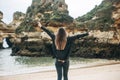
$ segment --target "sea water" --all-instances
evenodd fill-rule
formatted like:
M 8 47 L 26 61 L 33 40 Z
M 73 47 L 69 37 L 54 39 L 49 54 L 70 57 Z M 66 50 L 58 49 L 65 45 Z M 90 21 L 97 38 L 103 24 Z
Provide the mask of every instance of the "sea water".
M 33 57 L 17 56 L 12 56 L 10 55 L 12 51 L 11 48 L 6 48 L 8 49 L 1 49 L 0 52 L 0 76 L 13 75 L 27 73 L 38 72 L 42 71 L 46 71 L 55 70 L 55 65 L 54 63 L 55 61 L 56 60 L 51 57 Z M 70 58 L 70 68 L 76 68 L 74 67 L 78 68 L 88 65 L 88 63 L 99 62 L 104 62 L 108 60 L 98 59 L 88 59 L 77 57 L 73 57 L 75 58 Z

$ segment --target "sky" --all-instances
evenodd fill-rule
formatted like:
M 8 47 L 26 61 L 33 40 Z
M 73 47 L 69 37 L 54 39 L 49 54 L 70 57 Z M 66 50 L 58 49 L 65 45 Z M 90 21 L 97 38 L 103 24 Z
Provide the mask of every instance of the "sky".
M 25 13 L 26 13 L 27 8 L 31 5 L 32 1 L 33 0 L 0 0 L 0 11 L 2 11 L 4 15 L 3 16 L 2 22 L 3 21 L 6 23 L 10 23 L 13 19 L 13 13 L 17 11 L 19 11 Z M 78 18 L 76 17 L 81 16 L 93 9 L 95 6 L 95 5 L 99 5 L 102 1 L 103 0 L 65 0 L 65 1 L 68 6 L 69 15 L 73 17 L 74 18 Z

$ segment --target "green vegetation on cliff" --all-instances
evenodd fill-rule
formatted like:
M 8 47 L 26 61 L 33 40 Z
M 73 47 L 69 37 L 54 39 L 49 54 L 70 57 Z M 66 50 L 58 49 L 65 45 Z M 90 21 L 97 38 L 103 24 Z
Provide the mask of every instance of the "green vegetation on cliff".
M 91 10 L 91 11 L 84 15 L 80 17 L 76 18 L 76 21 L 81 23 L 78 24 L 78 26 L 82 27 L 80 26 L 84 27 L 88 27 L 90 29 L 99 29 L 104 31 L 105 30 L 109 30 L 112 25 L 114 22 L 114 20 L 112 18 L 112 13 L 114 9 L 113 4 L 114 3 L 110 2 L 115 0 L 107 1 L 109 0 L 105 0 L 98 6 L 96 5 L 94 9 Z
M 73 18 L 68 15 L 57 12 L 55 12 L 51 17 L 50 19 L 54 21 L 60 22 L 62 23 L 66 22 L 64 23 L 72 23 L 73 22 Z
M 30 18 L 25 18 L 24 20 L 16 30 L 16 33 L 20 33 L 24 31 L 25 32 L 34 32 L 35 31 L 34 26 L 34 21 Z
M 25 16 L 25 14 L 21 12 L 17 11 L 13 14 L 14 21 L 15 20 L 19 20 L 19 18 L 23 16 Z M 22 21 L 24 19 L 20 19 Z
M 16 33 L 19 33 L 23 31 L 27 32 L 31 31 L 35 31 L 35 27 L 32 25 L 35 25 L 31 23 L 35 21 L 35 20 L 40 21 L 41 21 L 42 24 L 50 23 L 47 25 L 52 26 L 56 26 L 54 27 L 58 26 L 62 26 L 72 24 L 73 20 L 73 18 L 67 13 L 69 13 L 67 9 L 67 5 L 66 5 L 64 0 L 52 0 L 54 1 L 50 0 L 52 1 L 48 0 L 50 1 L 44 0 L 33 0 L 33 1 L 30 7 L 28 7 L 25 19 L 23 21 L 20 25 L 16 30 Z

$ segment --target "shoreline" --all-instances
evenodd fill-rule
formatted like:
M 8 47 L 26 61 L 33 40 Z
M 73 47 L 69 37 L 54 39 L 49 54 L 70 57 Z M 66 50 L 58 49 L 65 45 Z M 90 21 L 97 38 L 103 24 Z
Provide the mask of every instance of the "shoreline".
M 38 73 L 51 72 L 55 71 L 55 66 L 45 66 L 43 67 L 31 67 L 31 68 L 16 70 L 18 71 L 6 72 L 0 73 L 0 77 L 8 76 L 12 76 L 26 74 Z M 79 69 L 92 68 L 104 66 L 115 65 L 116 64 L 120 64 L 120 61 L 108 61 L 110 62 L 106 62 L 102 63 L 104 62 L 100 63 L 101 62 L 97 63 L 88 63 L 83 65 L 82 63 L 82 65 L 80 64 L 70 65 L 70 68 L 68 69 L 72 70 Z
M 115 62 L 117 63 L 110 63 L 98 65 L 91 66 L 82 68 L 74 68 L 69 70 L 69 74 L 68 76 L 69 80 L 102 80 L 100 79 L 105 80 L 120 80 L 120 75 L 119 77 L 120 71 L 120 62 Z M 37 72 L 25 74 L 12 75 L 6 76 L 0 76 L 0 80 L 56 80 L 57 76 L 56 71 L 54 70 L 51 71 Z

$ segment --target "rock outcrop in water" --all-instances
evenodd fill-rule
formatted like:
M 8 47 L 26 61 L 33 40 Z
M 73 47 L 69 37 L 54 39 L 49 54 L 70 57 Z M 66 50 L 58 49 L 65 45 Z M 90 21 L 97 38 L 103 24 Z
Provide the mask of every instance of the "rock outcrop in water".
M 2 21 L 3 17 L 3 14 L 0 10 L 0 29 L 7 29 L 7 24 L 6 24 Z
M 15 33 L 13 32 L 16 30 L 10 27 L 5 23 L 2 21 L 3 17 L 3 14 L 0 10 L 0 49 L 3 48 L 3 44 L 2 46 L 3 42 L 3 39 L 6 38 L 7 38 L 8 44 L 10 44 L 11 47 L 13 39 L 12 37 L 15 37 Z
M 3 23 L 2 22 L 3 14 L 0 10 L 0 25 L 1 27 Z M 0 50 L 2 47 L 2 38 L 0 38 Z M 1 34 L 0 37 L 2 37 Z M 2 24 L 1 25 L 1 23 L 2 23 Z

